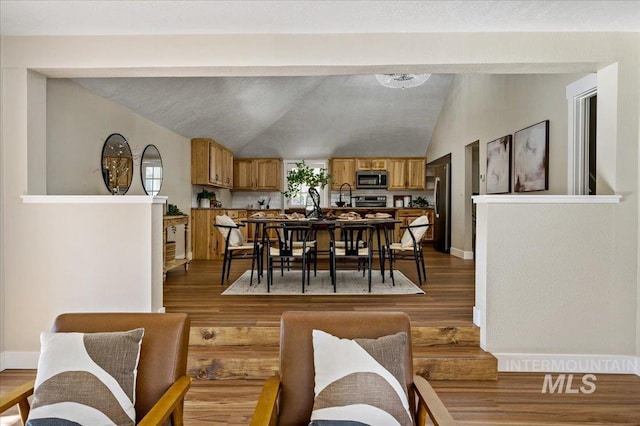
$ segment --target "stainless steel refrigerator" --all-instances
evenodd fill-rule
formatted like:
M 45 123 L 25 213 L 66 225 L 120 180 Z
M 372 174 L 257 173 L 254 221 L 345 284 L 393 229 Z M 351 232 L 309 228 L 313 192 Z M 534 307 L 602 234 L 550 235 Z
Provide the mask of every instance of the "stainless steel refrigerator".
M 451 161 L 450 154 L 428 164 L 429 173 L 432 177 L 434 194 L 433 198 L 434 202 L 435 223 L 434 224 L 434 248 L 438 251 L 446 253 L 450 253 L 451 241 Z

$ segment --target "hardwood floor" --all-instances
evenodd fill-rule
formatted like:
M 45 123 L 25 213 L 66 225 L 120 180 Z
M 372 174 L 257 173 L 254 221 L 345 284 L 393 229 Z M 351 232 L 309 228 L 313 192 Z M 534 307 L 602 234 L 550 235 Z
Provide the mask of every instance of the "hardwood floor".
M 472 326 L 472 309 L 475 297 L 474 282 L 475 265 L 473 261 L 459 259 L 449 255 L 437 252 L 427 246 L 425 253 L 427 268 L 427 283 L 423 284 L 426 295 L 362 296 L 312 296 L 308 295 L 292 296 L 219 296 L 227 286 L 220 286 L 221 262 L 195 260 L 187 272 L 177 269 L 168 273 L 164 289 L 164 301 L 167 312 L 189 312 L 193 326 L 207 326 L 213 323 L 228 326 L 278 326 L 281 313 L 288 310 L 399 310 L 408 313 L 413 322 L 435 326 Z M 229 282 L 231 283 L 251 266 L 249 260 L 233 261 Z M 395 266 L 413 281 L 418 283 L 415 263 L 411 261 L 401 261 Z M 326 268 L 326 261 L 319 260 L 319 268 Z
M 541 394 L 544 374 L 524 373 L 500 373 L 498 381 L 429 381 L 456 421 L 463 425 L 640 425 L 640 377 L 627 375 L 597 375 L 596 390 L 591 394 Z M 246 426 L 250 421 L 263 381 L 257 380 L 237 380 L 194 381 L 185 401 L 185 425 L 190 426 Z M 34 377 L 34 370 L 8 370 L 0 373 L 0 392 L 4 392 Z M 0 420 L 3 426 L 18 424 L 15 417 L 17 413 L 16 409 L 11 413 L 5 413 Z
M 472 309 L 474 302 L 474 263 L 436 252 L 428 248 L 425 252 L 428 280 L 424 287 L 426 295 L 392 296 L 219 296 L 226 286 L 220 286 L 221 261 L 194 261 L 188 272 L 178 269 L 169 272 L 164 288 L 167 312 L 188 312 L 192 320 L 190 356 L 190 374 L 195 377 L 185 404 L 185 424 L 189 426 L 212 425 L 248 425 L 263 383 L 263 379 L 245 379 L 251 375 L 265 377 L 276 367 L 279 319 L 282 312 L 288 310 L 402 310 L 412 318 L 414 357 L 424 357 L 426 367 L 430 356 L 441 356 L 455 362 L 468 353 L 482 362 L 483 355 L 479 354 L 477 329 L 472 325 Z M 430 377 L 430 382 L 454 417 L 462 425 L 610 425 L 615 424 L 640 425 L 640 377 L 624 375 L 597 375 L 596 390 L 591 394 L 541 394 L 544 374 L 500 373 L 497 380 L 435 380 Z M 4 392 L 34 377 L 34 370 L 0 372 L 0 392 Z M 404 262 L 396 266 L 409 278 L 418 282 L 413 262 Z M 233 262 L 230 279 L 232 283 L 250 264 L 246 261 Z M 463 373 L 472 377 L 477 371 L 476 364 L 468 363 L 472 368 Z M 429 366 L 427 373 L 435 376 L 438 372 Z M 12 424 L 5 417 L 0 424 Z M 580 380 L 581 375 L 575 375 L 575 383 Z

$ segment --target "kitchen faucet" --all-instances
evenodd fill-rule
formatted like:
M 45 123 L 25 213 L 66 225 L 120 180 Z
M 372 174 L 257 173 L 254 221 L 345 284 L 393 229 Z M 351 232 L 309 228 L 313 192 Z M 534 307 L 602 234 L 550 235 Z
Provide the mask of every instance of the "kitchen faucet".
M 339 202 L 342 203 L 342 190 L 345 185 L 347 185 L 349 189 L 349 203 L 345 205 L 348 207 L 352 207 L 352 188 L 350 184 L 346 182 L 342 184 L 339 189 Z

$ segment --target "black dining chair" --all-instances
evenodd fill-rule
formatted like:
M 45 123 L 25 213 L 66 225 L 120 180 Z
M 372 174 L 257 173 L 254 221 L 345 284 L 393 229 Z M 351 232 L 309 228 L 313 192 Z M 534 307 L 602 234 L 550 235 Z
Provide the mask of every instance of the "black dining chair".
M 427 215 L 422 215 L 408 225 L 400 228 L 405 230 L 400 242 L 394 242 L 388 245 L 382 252 L 383 256 L 388 253 L 389 261 L 389 270 L 393 285 L 395 285 L 393 271 L 394 263 L 399 260 L 407 259 L 411 259 L 415 262 L 420 286 L 426 281 L 426 269 L 423 252 L 423 240 L 430 225 Z
M 301 262 L 301 283 L 302 293 L 305 293 L 305 284 L 309 282 L 310 278 L 310 268 L 313 250 L 307 243 L 311 232 L 311 226 L 307 225 L 283 223 L 285 224 L 264 227 L 264 232 L 265 238 L 263 238 L 267 245 L 267 293 L 273 284 L 273 273 L 274 265 L 279 264 L 281 272 L 281 276 L 283 276 L 285 267 L 290 271 L 292 263 Z M 267 238 L 270 233 L 272 238 Z
M 330 263 L 332 284 L 335 292 L 337 291 L 337 262 L 356 261 L 358 272 L 362 267 L 363 278 L 368 271 L 368 291 L 371 292 L 371 275 L 373 259 L 373 253 L 372 240 L 375 229 L 374 226 L 361 223 L 353 223 L 345 222 L 329 227 L 330 241 Z
M 259 240 L 252 243 L 245 242 L 244 238 L 239 229 L 244 224 L 236 224 L 228 215 L 217 215 L 214 225 L 224 238 L 225 244 L 221 281 L 221 285 L 224 285 L 225 280 L 228 280 L 232 261 L 235 258 L 246 258 L 251 257 L 252 261 L 250 281 L 251 286 L 253 282 L 254 271 L 257 265 L 257 279 L 259 284 L 262 272 L 263 246 Z

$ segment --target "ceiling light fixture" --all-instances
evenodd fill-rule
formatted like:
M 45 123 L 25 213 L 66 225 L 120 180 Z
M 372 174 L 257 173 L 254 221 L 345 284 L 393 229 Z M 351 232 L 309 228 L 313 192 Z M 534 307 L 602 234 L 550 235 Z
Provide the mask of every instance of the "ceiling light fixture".
M 379 83 L 386 87 L 403 89 L 416 87 L 421 85 L 427 81 L 432 74 L 393 73 L 395 74 L 376 74 L 376 77 Z

